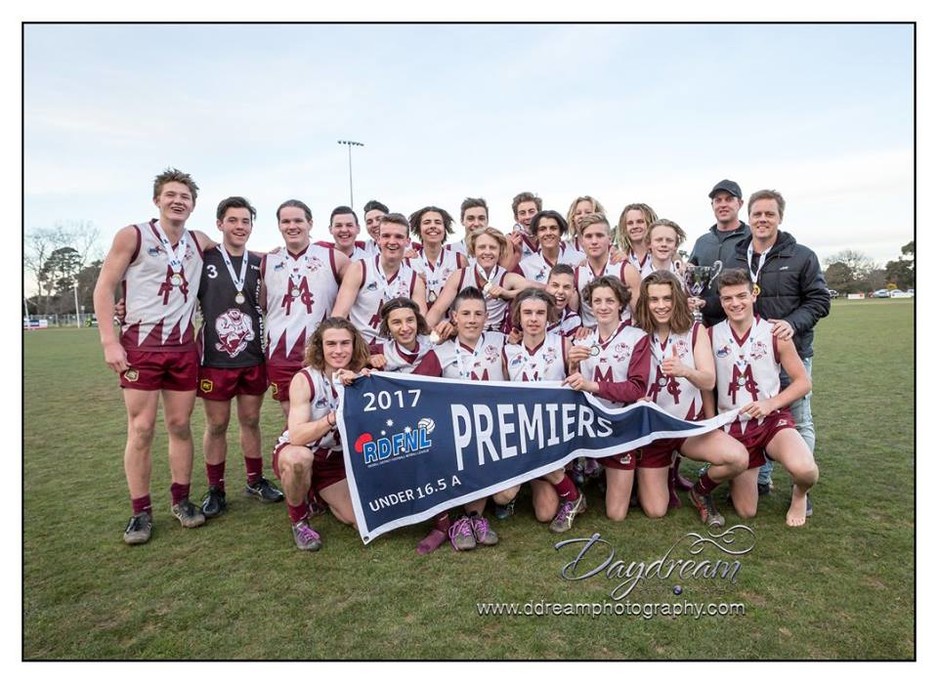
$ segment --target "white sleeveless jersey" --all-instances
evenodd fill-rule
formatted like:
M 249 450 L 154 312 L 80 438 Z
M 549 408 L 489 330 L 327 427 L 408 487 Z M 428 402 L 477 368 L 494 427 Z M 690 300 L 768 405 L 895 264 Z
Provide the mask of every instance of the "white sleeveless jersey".
M 546 259 L 540 251 L 522 259 L 519 264 L 525 278 L 546 285 L 550 271 L 556 263 L 564 263 L 575 267 L 584 259 L 576 251 L 569 247 L 567 243 L 561 242 L 557 261 L 553 263 Z
M 385 366 L 382 371 L 392 372 L 412 373 L 414 369 L 428 352 L 434 348 L 428 336 L 418 335 L 416 339 L 417 347 L 414 352 L 409 352 L 393 340 L 380 340 L 376 341 L 378 352 L 385 357 Z
M 156 229 L 156 219 L 148 223 L 135 224 L 137 247 L 121 282 L 126 311 L 125 320 L 121 327 L 121 343 L 125 348 L 157 351 L 163 349 L 175 349 L 194 344 L 194 318 L 203 265 L 203 255 L 194 234 L 188 230 L 183 233 L 185 248 L 178 275 L 169 264 L 170 258 Z M 178 243 L 170 247 L 176 250 Z
M 426 284 L 426 301 L 428 308 L 436 300 L 450 275 L 459 269 L 458 253 L 444 247 L 438 259 L 432 264 L 421 249 L 417 258 L 408 260 L 409 266 L 416 272 L 424 277 Z
M 412 298 L 418 276 L 412 268 L 402 262 L 396 273 L 389 280 L 379 266 L 380 256 L 376 256 L 361 261 L 352 267 L 363 268 L 362 282 L 358 293 L 349 313 L 349 320 L 359 331 L 369 345 L 379 338 L 378 332 L 381 320 L 380 315 L 381 308 L 386 301 L 400 297 Z
M 564 255 L 561 260 L 574 266 L 579 264 L 587 259 L 587 255 L 576 237 L 561 243 L 565 246 L 563 253 Z
M 556 333 L 566 337 L 571 335 L 582 326 L 582 321 L 579 314 L 565 307 L 558 320 L 553 323 L 548 325 L 547 330 L 548 333 Z
M 752 402 L 772 398 L 780 393 L 780 381 L 779 374 L 781 367 L 771 323 L 756 316 L 750 329 L 738 339 L 726 319 L 709 329 L 715 360 L 717 405 L 720 413 L 747 405 Z M 745 423 L 751 419 L 741 414 L 734 422 L 740 423 L 745 433 Z M 724 428 L 729 432 L 730 424 Z
M 509 313 L 509 302 L 499 297 L 489 297 L 486 292 L 486 285 L 490 282 L 505 288 L 504 282 L 507 271 L 502 267 L 497 265 L 490 277 L 485 277 L 475 263 L 467 267 L 463 268 L 457 292 L 470 285 L 484 291 L 487 316 L 485 330 L 501 332 Z
M 453 251 L 461 254 L 469 260 L 474 258 L 469 255 L 465 238 L 453 243 L 447 243 L 444 247 L 445 250 Z
M 696 420 L 700 414 L 702 402 L 700 390 L 684 377 L 668 377 L 660 370 L 663 360 L 672 356 L 676 350 L 681 363 L 696 370 L 693 349 L 698 334 L 704 334 L 701 324 L 695 323 L 687 332 L 680 334 L 673 332 L 662 342 L 656 333 L 651 333 L 649 343 L 652 357 L 650 379 L 647 396 L 659 406 L 675 417 L 686 420 Z
M 310 410 L 310 421 L 323 418 L 331 412 L 338 410 L 339 400 L 338 393 L 331 381 L 320 371 L 307 366 L 300 369 L 298 375 L 302 376 L 309 382 L 311 395 Z M 333 428 L 316 441 L 305 445 L 313 450 L 320 449 L 325 449 L 332 452 L 342 452 L 342 446 L 338 428 Z M 286 429 L 277 440 L 279 444 L 289 443 L 289 433 Z
M 627 262 L 633 265 L 640 274 L 641 279 L 644 279 L 648 275 L 655 270 L 652 265 L 652 258 L 650 252 L 646 252 L 644 258 L 638 259 L 634 253 L 630 249 L 627 253 Z
M 625 275 L 626 261 L 616 264 L 607 258 L 606 264 L 600 272 L 594 272 L 589 264 L 585 264 L 574 269 L 575 277 L 575 284 L 577 291 L 580 295 L 580 314 L 583 326 L 590 327 L 596 326 L 597 322 L 589 304 L 582 296 L 582 291 L 585 286 L 600 276 L 613 276 L 618 278 L 625 284 Z M 632 320 L 631 306 L 627 302 L 619 319 L 625 323 L 631 324 Z
M 296 256 L 284 248 L 275 254 L 266 254 L 262 263 L 262 274 L 266 289 L 266 317 L 267 359 L 276 363 L 302 365 L 304 349 L 307 341 L 320 323 L 330 315 L 335 304 L 340 281 L 332 249 L 312 244 Z
M 505 345 L 503 355 L 505 359 L 509 380 L 517 382 L 522 381 L 561 381 L 567 376 L 566 359 L 564 352 L 562 336 L 552 333 L 547 333 L 542 343 L 534 349 L 529 349 L 522 343 Z
M 621 322 L 615 333 L 605 340 L 600 339 L 598 328 L 593 330 L 586 338 L 574 342 L 578 346 L 585 346 L 591 350 L 591 355 L 580 363 L 580 373 L 589 381 L 626 382 L 629 378 L 629 370 L 632 354 L 636 346 L 646 335 L 642 330 Z M 597 399 L 609 407 L 618 405 L 597 395 Z
M 380 249 L 376 242 L 370 238 L 363 243 L 362 251 L 365 257 L 368 258 L 376 256 L 380 254 Z
M 470 349 L 456 340 L 449 340 L 435 347 L 432 351 L 437 357 L 442 370 L 442 377 L 472 380 L 505 380 L 502 369 L 502 353 L 507 337 L 501 333 L 489 331 L 481 335 L 474 349 Z

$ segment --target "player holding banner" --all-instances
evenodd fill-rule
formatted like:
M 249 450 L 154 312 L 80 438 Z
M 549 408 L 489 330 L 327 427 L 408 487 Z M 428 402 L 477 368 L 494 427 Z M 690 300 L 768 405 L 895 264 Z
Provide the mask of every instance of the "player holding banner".
M 452 303 L 451 318 L 456 334 L 455 339 L 448 340 L 428 351 L 413 372 L 420 375 L 477 381 L 504 380 L 501 358 L 506 339 L 503 333 L 485 330 L 487 314 L 485 297 L 478 288 L 468 287 L 460 291 Z M 464 505 L 465 515 L 461 515 L 451 524 L 448 512 L 441 513 L 433 521 L 434 529 L 418 544 L 417 553 L 423 555 L 431 552 L 442 544 L 448 535 L 456 551 L 472 550 L 478 546 L 491 546 L 497 544 L 498 536 L 490 527 L 483 514 L 487 499 L 483 498 Z
M 273 467 L 284 488 L 295 545 L 302 551 L 318 551 L 322 545 L 321 537 L 309 524 L 309 516 L 317 514 L 309 508 L 316 497 L 326 503 L 338 520 L 354 527 L 356 523 L 345 471 L 343 451 L 336 420 L 339 398 L 335 383 L 350 384 L 369 360 L 368 348 L 360 334 L 347 319 L 333 317 L 325 320 L 316 328 L 305 350 L 304 365 L 291 382 L 287 429 L 280 437 L 273 453 Z
M 714 362 L 709 338 L 704 327 L 694 322 L 681 280 L 673 273 L 659 269 L 649 274 L 641 283 L 636 316 L 638 325 L 648 333 L 652 362 L 647 398 L 677 418 L 694 421 L 701 418 L 703 411 L 702 392 L 712 392 L 715 380 Z M 647 517 L 663 517 L 669 508 L 669 498 L 676 497 L 673 473 L 669 476 L 673 452 L 711 464 L 688 493 L 703 522 L 710 526 L 722 526 L 725 520 L 715 507 L 711 493 L 715 487 L 743 472 L 748 462 L 745 447 L 721 431 L 715 430 L 705 434 L 682 439 L 660 439 L 638 450 L 639 501 Z
M 548 325 L 556 320 L 555 299 L 543 290 L 529 287 L 517 295 L 512 308 L 512 323 L 523 332 L 519 344 L 507 344 L 503 351 L 503 374 L 513 382 L 563 381 L 567 375 L 567 362 L 571 342 L 560 334 L 547 332 Z M 563 467 L 530 481 L 536 519 L 541 522 L 551 521 L 549 529 L 557 533 L 571 530 L 576 515 L 586 510 L 586 499 Z M 520 489 L 519 484 L 493 496 L 493 501 L 510 514 L 514 508 L 514 501 Z
M 596 328 L 569 351 L 570 362 L 579 364 L 579 369 L 565 379 L 565 384 L 573 389 L 595 394 L 606 406 L 624 406 L 645 398 L 649 378 L 650 356 L 648 337 L 643 331 L 620 320 L 631 298 L 628 287 L 616 276 L 603 275 L 594 279 L 582 289 L 581 301 L 589 303 L 597 322 Z M 627 515 L 638 459 L 629 452 L 600 459 L 606 474 L 606 516 L 612 520 L 623 521 Z
M 709 329 L 716 366 L 716 394 L 719 413 L 739 408 L 739 416 L 724 429 L 743 444 L 749 452 L 749 468 L 731 481 L 732 503 L 740 516 L 746 518 L 755 516 L 758 504 L 757 478 L 760 467 L 769 459 L 780 462 L 789 472 L 794 483 L 791 502 L 785 521 L 791 527 L 803 526 L 806 520 L 808 490 L 818 481 L 818 469 L 810 450 L 798 431 L 789 408 L 790 404 L 810 391 L 811 382 L 793 341 L 789 338 L 773 335 L 773 324 L 753 314 L 756 297 L 748 272 L 741 269 L 728 269 L 717 278 L 716 287 L 726 319 Z M 778 373 L 785 371 L 792 382 L 782 391 Z

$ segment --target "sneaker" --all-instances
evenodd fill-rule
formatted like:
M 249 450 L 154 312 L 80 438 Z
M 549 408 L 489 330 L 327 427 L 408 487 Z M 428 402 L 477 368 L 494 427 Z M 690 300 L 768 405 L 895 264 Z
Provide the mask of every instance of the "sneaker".
M 212 518 L 220 515 L 227 510 L 226 496 L 225 491 L 217 487 L 210 487 L 208 493 L 205 497 L 201 505 L 201 509 L 205 518 Z
M 476 540 L 468 518 L 467 516 L 462 516 L 453 523 L 449 530 L 449 537 L 454 548 L 458 551 L 466 551 L 474 549 L 476 545 Z
M 322 546 L 322 542 L 318 533 L 312 528 L 308 524 L 307 520 L 302 520 L 292 526 L 293 534 L 295 543 L 298 549 L 305 551 L 318 551 Z
M 770 480 L 766 482 L 757 482 L 758 493 L 759 497 L 768 495 L 774 488 L 774 483 Z
M 698 492 L 695 487 L 689 490 L 688 494 L 691 501 L 697 509 L 703 522 L 708 526 L 713 527 L 722 527 L 725 522 L 724 518 L 715 507 L 712 495 L 703 495 Z
M 499 520 L 504 520 L 514 515 L 514 510 L 517 496 L 516 497 L 503 505 L 495 503 L 495 517 Z
M 183 528 L 194 528 L 203 525 L 207 519 L 200 509 L 193 504 L 188 498 L 187 498 L 172 506 L 172 513 L 180 522 Z
M 469 518 L 469 522 L 473 536 L 479 545 L 488 546 L 495 546 L 498 542 L 498 537 L 494 530 L 490 528 L 488 522 L 483 516 L 476 514 L 472 514 Z
M 571 529 L 576 515 L 585 511 L 586 507 L 585 498 L 581 492 L 576 501 L 563 501 L 557 514 L 549 527 L 551 532 L 559 533 L 567 531 Z
M 123 541 L 129 545 L 135 545 L 147 543 L 151 539 L 152 525 L 152 520 L 151 516 L 146 510 L 131 517 L 125 530 L 123 536 Z
M 265 503 L 274 503 L 282 501 L 284 497 L 283 493 L 275 487 L 266 479 L 262 477 L 253 484 L 248 483 L 245 488 L 245 495 L 253 496 Z

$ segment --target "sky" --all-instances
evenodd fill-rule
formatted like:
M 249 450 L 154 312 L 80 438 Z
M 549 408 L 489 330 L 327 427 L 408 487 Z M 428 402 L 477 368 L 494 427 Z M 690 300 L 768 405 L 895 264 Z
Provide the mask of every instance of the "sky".
M 119 227 L 154 217 L 152 178 L 170 165 L 191 173 L 201 189 L 189 226 L 215 235 L 215 205 L 229 195 L 244 195 L 258 209 L 251 247 L 262 252 L 281 244 L 274 213 L 281 201 L 297 197 L 313 208 L 314 236 L 324 240 L 332 208 L 351 201 L 357 211 L 372 198 L 405 215 L 427 204 L 445 208 L 458 220 L 460 201 L 470 195 L 488 200 L 491 224 L 507 231 L 512 227 L 511 198 L 520 191 L 537 192 L 546 207 L 566 212 L 574 197 L 586 194 L 600 199 L 613 223 L 627 203 L 645 202 L 686 229 L 689 247 L 714 221 L 707 193 L 724 177 L 739 182 L 745 197 L 761 188 L 775 188 L 787 198 L 783 227 L 824 259 L 844 249 L 858 250 L 879 264 L 898 257 L 902 246 L 914 238 L 914 57 L 912 24 L 275 24 L 27 24 L 23 34 L 23 231 L 88 222 L 99 230 L 102 257 Z M 351 150 L 351 190 L 348 148 L 337 140 L 363 142 Z

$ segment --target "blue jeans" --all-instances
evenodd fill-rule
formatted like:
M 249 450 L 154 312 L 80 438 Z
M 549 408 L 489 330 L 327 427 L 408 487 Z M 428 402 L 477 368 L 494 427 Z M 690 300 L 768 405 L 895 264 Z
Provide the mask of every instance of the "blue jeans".
M 793 402 L 789 407 L 796 424 L 796 429 L 804 440 L 813 456 L 815 446 L 816 436 L 811 407 L 811 391 L 806 396 Z M 763 485 L 771 481 L 771 476 L 775 462 L 767 459 L 765 464 L 761 467 L 758 476 L 758 482 Z M 780 374 L 781 387 L 782 391 L 792 382 L 783 369 Z M 802 360 L 809 378 L 812 378 L 812 366 L 813 356 Z

